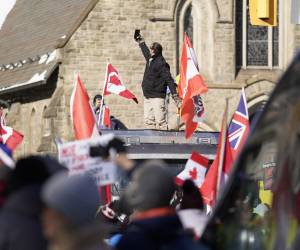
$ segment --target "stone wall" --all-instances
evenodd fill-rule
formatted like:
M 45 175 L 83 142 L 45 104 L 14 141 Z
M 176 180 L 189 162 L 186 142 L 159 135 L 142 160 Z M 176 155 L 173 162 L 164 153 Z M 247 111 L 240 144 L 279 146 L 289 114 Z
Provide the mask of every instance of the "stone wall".
M 172 16 L 172 1 L 162 3 L 161 1 L 121 1 L 123 0 L 111 1 L 101 0 L 73 36 L 64 49 L 64 60 L 62 65 L 60 75 L 63 79 L 63 85 L 65 89 L 66 99 L 69 98 L 72 88 L 74 71 L 78 70 L 91 98 L 97 93 L 102 93 L 104 79 L 106 66 L 107 61 L 111 62 L 119 72 L 126 87 L 138 97 L 139 102 L 138 106 L 132 101 L 120 97 L 113 94 L 104 98 L 106 103 L 110 107 L 111 113 L 125 123 L 128 128 L 141 128 L 143 125 L 143 101 L 141 85 L 145 63 L 144 59 L 138 46 L 133 39 L 134 29 L 139 28 L 147 43 L 154 41 L 158 41 L 163 45 L 165 58 L 170 63 L 173 74 L 175 69 L 175 37 L 174 22 L 152 22 L 148 19 L 155 17 L 157 12 L 163 16 Z
M 129 128 L 143 128 L 143 99 L 141 85 L 145 62 L 138 46 L 133 39 L 134 30 L 139 28 L 148 44 L 156 40 L 163 45 L 165 58 L 169 62 L 173 76 L 177 75 L 178 61 L 178 47 L 177 42 L 183 37 L 177 32 L 180 27 L 180 7 L 192 2 L 195 16 L 194 21 L 194 47 L 198 56 L 200 69 L 209 87 L 209 92 L 203 95 L 206 112 L 203 124 L 198 128 L 214 132 L 220 129 L 220 123 L 226 98 L 229 100 L 229 114 L 233 114 L 240 96 L 240 89 L 245 86 L 247 99 L 252 106 L 267 98 L 278 78 L 286 67 L 300 43 L 300 27 L 289 24 L 289 11 L 285 0 L 283 7 L 283 13 L 284 29 L 282 41 L 283 51 L 282 67 L 275 70 L 240 70 L 237 75 L 235 64 L 235 19 L 234 14 L 235 4 L 233 0 L 188 0 L 184 1 L 176 0 L 100 0 L 94 9 L 76 31 L 64 48 L 61 48 L 62 62 L 60 66 L 55 90 L 51 96 L 37 101 L 33 100 L 25 103 L 13 105 L 8 118 L 14 126 L 25 134 L 25 140 L 18 152 L 24 154 L 36 151 L 43 152 L 55 152 L 54 138 L 58 137 L 65 141 L 73 140 L 73 131 L 70 118 L 69 107 L 70 96 L 73 88 L 74 72 L 78 71 L 91 99 L 95 94 L 102 93 L 107 61 L 111 62 L 118 70 L 126 87 L 138 97 L 139 101 L 137 106 L 133 101 L 122 98 L 113 94 L 104 98 L 106 103 L 110 107 L 111 113 L 122 121 Z M 34 131 L 35 143 L 29 138 L 34 134 L 30 129 L 30 118 L 34 109 L 38 129 Z M 171 102 L 170 109 L 172 122 L 176 121 L 175 105 Z M 12 117 L 21 116 L 17 120 Z

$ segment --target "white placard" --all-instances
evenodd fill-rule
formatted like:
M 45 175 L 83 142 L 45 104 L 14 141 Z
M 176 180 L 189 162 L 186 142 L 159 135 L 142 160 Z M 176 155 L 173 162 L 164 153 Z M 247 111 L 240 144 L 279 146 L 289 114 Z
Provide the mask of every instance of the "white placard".
M 100 145 L 105 146 L 115 136 L 112 134 L 108 134 L 100 137 L 91 139 L 74 141 L 65 143 L 58 145 L 58 152 L 59 162 L 68 168 L 70 174 L 80 174 L 85 173 L 91 175 L 95 180 L 98 186 L 101 186 L 115 183 L 117 180 L 117 166 L 113 162 L 109 161 L 105 161 L 100 157 L 90 157 L 90 147 L 93 146 Z

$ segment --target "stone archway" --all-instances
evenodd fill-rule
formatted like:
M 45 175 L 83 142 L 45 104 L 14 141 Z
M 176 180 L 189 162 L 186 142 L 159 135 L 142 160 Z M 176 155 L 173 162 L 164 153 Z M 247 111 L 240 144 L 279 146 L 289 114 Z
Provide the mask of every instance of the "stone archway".
M 275 86 L 275 83 L 267 80 L 258 80 L 248 85 L 245 89 L 247 100 L 250 123 L 257 113 L 261 112 L 266 102 L 267 102 L 272 91 Z
M 200 70 L 205 79 L 212 79 L 214 74 L 214 55 L 215 51 L 214 44 L 214 28 L 219 16 L 217 4 L 215 0 L 179 0 L 176 4 L 174 11 L 174 15 L 176 23 L 176 43 L 177 73 L 179 72 L 180 57 L 181 53 L 182 43 L 184 35 L 184 27 L 183 29 L 185 14 L 191 5 L 192 6 L 193 26 L 193 46 L 197 55 L 199 67 Z

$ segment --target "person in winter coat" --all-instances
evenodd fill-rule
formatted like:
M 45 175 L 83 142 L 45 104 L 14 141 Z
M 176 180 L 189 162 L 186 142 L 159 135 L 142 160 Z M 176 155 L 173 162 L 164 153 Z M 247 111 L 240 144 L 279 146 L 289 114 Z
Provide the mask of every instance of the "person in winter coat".
M 115 249 L 124 250 L 128 249 L 133 250 L 148 250 L 167 249 L 178 250 L 189 249 L 187 250 L 197 249 L 202 250 L 203 248 L 194 242 L 191 235 L 185 233 L 179 218 L 174 209 L 168 206 L 175 190 L 175 186 L 172 175 L 166 169 L 161 162 L 150 161 L 140 166 L 133 172 L 132 181 L 121 198 L 126 200 L 129 206 L 135 211 L 132 216 L 132 220 L 117 244 Z
M 40 220 L 40 216 L 43 205 L 40 196 L 41 186 L 50 176 L 59 171 L 65 170 L 66 169 L 54 159 L 49 157 L 34 156 L 30 156 L 17 161 L 16 166 L 9 174 L 7 181 L 7 191 L 8 195 L 0 211 L 0 250 L 31 250 L 36 249 L 40 250 L 47 249 L 47 242 L 43 234 Z
M 99 193 L 95 182 L 90 176 L 84 175 L 75 175 L 57 174 L 47 181 L 42 190 L 42 199 L 45 205 L 43 211 L 42 218 L 44 233 L 49 242 L 49 250 L 101 250 L 106 249 L 103 240 L 103 229 L 100 220 L 96 218 L 96 213 L 100 203 Z
M 181 101 L 177 93 L 176 87 L 173 79 L 171 75 L 170 70 L 166 61 L 162 54 L 163 49 L 161 44 L 154 42 L 149 49 L 144 40 L 138 32 L 136 32 L 134 38 L 138 43 L 145 58 L 146 64 L 142 83 L 142 87 L 144 98 L 144 121 L 146 128 L 150 129 L 154 129 L 167 130 L 168 128 L 166 118 L 166 107 L 165 102 L 167 87 L 168 86 L 171 92 L 173 98 L 178 108 L 181 106 Z

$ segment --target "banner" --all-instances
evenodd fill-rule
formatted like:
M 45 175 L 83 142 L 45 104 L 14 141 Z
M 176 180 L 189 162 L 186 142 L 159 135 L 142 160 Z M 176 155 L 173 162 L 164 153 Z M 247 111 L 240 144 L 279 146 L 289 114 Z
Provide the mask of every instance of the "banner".
M 100 157 L 91 157 L 89 153 L 90 151 L 90 147 L 100 145 L 104 146 L 114 137 L 111 133 L 107 135 L 104 135 L 98 138 L 95 138 L 83 140 L 64 143 L 58 146 L 58 150 L 59 162 L 68 168 L 70 174 L 82 174 L 84 173 L 92 176 L 95 180 L 98 186 L 102 186 L 115 183 L 117 179 L 118 170 L 116 165 L 110 161 L 105 161 Z

